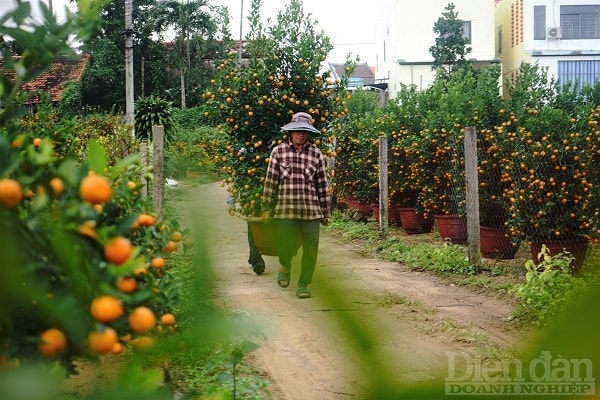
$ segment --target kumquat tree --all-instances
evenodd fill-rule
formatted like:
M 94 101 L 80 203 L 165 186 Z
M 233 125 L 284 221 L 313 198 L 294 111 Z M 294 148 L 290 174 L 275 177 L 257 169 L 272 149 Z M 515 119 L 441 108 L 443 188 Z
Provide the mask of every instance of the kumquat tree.
M 313 117 L 315 127 L 323 134 L 314 140 L 315 144 L 321 146 L 325 157 L 333 159 L 335 155 L 334 122 L 346 113 L 347 79 L 353 68 L 353 62 L 347 61 L 345 69 L 346 75 L 335 81 L 329 71 L 323 71 L 323 63 L 333 46 L 329 38 L 322 32 L 316 30 L 317 22 L 304 13 L 301 0 L 292 0 L 278 15 L 275 25 L 264 27 L 259 19 L 261 2 L 253 0 L 249 20 L 252 28 L 248 38 L 247 50 L 249 59 L 244 61 L 235 53 L 218 65 L 212 87 L 203 94 L 207 109 L 205 116 L 215 123 L 227 138 L 226 149 L 216 159 L 226 176 L 224 182 L 233 200 L 230 212 L 246 216 L 260 216 L 260 198 L 271 148 L 285 139 L 279 128 L 289 122 L 293 113 L 302 111 L 307 112 Z
M 44 26 L 26 26 L 25 17 L 30 14 L 30 3 L 19 3 L 11 14 L 18 27 L 1 24 L 0 35 L 8 35 L 27 51 L 22 56 L 13 58 L 8 51 L 3 51 L 4 66 L 0 74 L 0 238 L 0 252 L 4 261 L 0 273 L 0 375 L 18 366 L 41 365 L 52 371 L 58 364 L 66 374 L 74 372 L 74 359 L 120 353 L 126 348 L 142 349 L 151 346 L 159 337 L 175 330 L 174 307 L 177 301 L 177 293 L 169 269 L 168 256 L 176 250 L 182 235 L 176 220 L 156 220 L 151 201 L 141 193 L 143 169 L 136 154 L 112 162 L 98 141 L 74 142 L 78 134 L 73 123 L 49 119 L 32 124 L 31 111 L 24 105 L 28 94 L 19 90 L 20 86 L 48 69 L 51 58 L 71 52 L 67 42 L 72 34 L 83 40 L 99 25 L 99 2 L 81 1 L 79 15 L 69 15 L 66 22 L 58 24 L 46 8 L 47 20 Z M 85 149 L 83 161 L 61 146 L 71 142 L 76 149 Z M 5 392 L 7 379 L 0 384 L 0 398 L 12 398 Z

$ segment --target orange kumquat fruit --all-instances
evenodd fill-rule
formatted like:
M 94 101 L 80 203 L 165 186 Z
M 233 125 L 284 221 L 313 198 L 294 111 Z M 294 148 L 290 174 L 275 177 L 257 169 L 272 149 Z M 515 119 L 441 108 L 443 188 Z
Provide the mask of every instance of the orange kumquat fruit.
M 0 179 L 0 206 L 12 207 L 16 207 L 21 201 L 23 197 L 23 193 L 22 188 L 18 181 L 10 178 Z
M 151 262 L 152 267 L 156 269 L 162 269 L 165 265 L 165 260 L 163 257 L 157 256 L 159 257 L 155 257 Z
M 90 173 L 81 181 L 79 189 L 80 198 L 85 201 L 87 201 L 95 205 L 107 202 L 112 197 L 112 188 L 108 179 L 102 176 L 97 175 L 93 173 Z
M 104 247 L 104 255 L 107 261 L 113 264 L 118 265 L 122 265 L 128 260 L 131 255 L 133 250 L 131 242 L 127 238 L 120 236 L 111 238 Z
M 102 330 L 90 332 L 87 337 L 87 345 L 89 349 L 93 352 L 97 354 L 106 354 L 110 352 L 117 341 L 117 336 L 116 331 L 112 328 L 108 327 L 104 327 Z
M 139 306 L 134 309 L 131 313 L 128 318 L 128 324 L 132 331 L 139 334 L 144 334 L 148 332 L 154 328 L 156 322 L 156 318 L 153 311 L 149 308 L 144 306 Z
M 38 346 L 39 351 L 46 357 L 55 357 L 64 351 L 67 341 L 65 335 L 59 329 L 51 328 L 44 331 L 40 336 L 41 342 Z
M 162 315 L 160 319 L 161 324 L 167 326 L 171 326 L 175 324 L 175 317 L 173 314 L 169 313 L 166 313 Z
M 118 277 L 116 284 L 118 289 L 122 292 L 127 293 L 131 293 L 135 291 L 137 287 L 137 281 L 134 277 L 128 276 Z
M 115 320 L 120 317 L 124 313 L 123 308 L 120 301 L 116 297 L 109 295 L 105 295 L 96 298 L 92 300 L 90 308 L 90 313 L 94 320 L 101 322 L 110 322 Z
M 59 198 L 57 197 L 62 193 L 64 189 L 64 185 L 63 181 L 59 178 L 57 177 L 53 177 L 49 182 L 49 184 L 52 189 L 55 198 Z

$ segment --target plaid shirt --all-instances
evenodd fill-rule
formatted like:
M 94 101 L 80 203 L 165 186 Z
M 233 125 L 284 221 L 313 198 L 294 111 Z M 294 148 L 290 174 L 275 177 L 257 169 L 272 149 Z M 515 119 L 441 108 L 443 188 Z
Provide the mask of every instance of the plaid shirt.
M 264 188 L 262 203 L 263 210 L 273 210 L 272 218 L 313 220 L 331 217 L 328 181 L 322 154 L 319 148 L 307 142 L 299 154 L 291 142 L 287 141 L 275 147 L 271 153 Z

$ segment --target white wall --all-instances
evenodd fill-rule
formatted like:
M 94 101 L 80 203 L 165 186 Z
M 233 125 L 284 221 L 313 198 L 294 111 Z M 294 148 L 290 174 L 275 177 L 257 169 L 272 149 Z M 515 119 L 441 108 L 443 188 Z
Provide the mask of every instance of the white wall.
M 377 57 L 376 74 L 376 79 L 389 78 L 388 85 L 390 92 L 390 97 L 394 97 L 400 83 L 413 84 L 425 88 L 433 81 L 433 75 L 430 65 L 422 65 L 433 61 L 429 49 L 435 42 L 435 35 L 433 31 L 433 25 L 442 14 L 449 1 L 445 0 L 422 0 L 417 5 L 414 1 L 402 0 L 387 0 L 384 4 L 377 23 L 375 36 Z M 454 0 L 455 10 L 458 14 L 458 18 L 471 21 L 472 33 L 472 52 L 466 56 L 473 59 L 490 61 L 495 58 L 494 0 Z M 398 60 L 414 65 L 398 65 Z
M 596 5 L 600 4 L 600 0 L 531 0 L 527 2 L 525 16 L 526 52 L 531 53 L 534 51 L 573 51 L 571 50 L 585 51 L 600 50 L 600 40 L 596 39 L 578 40 L 564 40 L 556 39 L 534 40 L 534 17 L 533 12 L 534 6 L 542 5 L 546 5 L 546 27 L 560 27 L 560 7 L 566 5 Z

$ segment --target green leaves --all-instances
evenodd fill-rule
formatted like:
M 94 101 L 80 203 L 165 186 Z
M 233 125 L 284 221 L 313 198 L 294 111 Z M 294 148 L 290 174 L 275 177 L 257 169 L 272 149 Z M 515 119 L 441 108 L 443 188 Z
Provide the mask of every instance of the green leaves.
M 582 294 L 587 286 L 584 279 L 572 276 L 570 272 L 570 265 L 573 257 L 566 253 L 560 253 L 551 257 L 546 246 L 543 246 L 539 257 L 541 261 L 538 266 L 533 260 L 528 260 L 525 264 L 526 272 L 526 282 L 515 286 L 511 289 L 511 293 L 518 301 L 514 315 L 531 322 L 538 326 L 544 326 L 553 321 Z
M 152 126 L 163 126 L 165 133 L 165 145 L 168 145 L 172 141 L 172 137 L 174 133 L 175 127 L 172 114 L 173 110 L 172 103 L 168 101 L 152 95 L 137 100 L 135 106 L 135 126 L 136 136 L 140 139 L 152 139 Z
M 464 34 L 463 23 L 458 17 L 458 13 L 454 12 L 455 7 L 453 3 L 449 3 L 446 7 L 442 15 L 434 24 L 433 31 L 437 36 L 435 40 L 435 45 L 428 48 L 434 59 L 432 69 L 439 69 L 445 66 L 449 69 L 447 72 L 451 72 L 462 65 L 466 63 L 465 56 L 471 52 L 471 47 L 467 47 L 468 41 Z
M 88 147 L 87 160 L 89 170 L 97 173 L 98 174 L 103 174 L 107 166 L 107 160 L 106 155 L 102 147 L 98 143 L 97 141 L 93 140 L 88 143 Z

